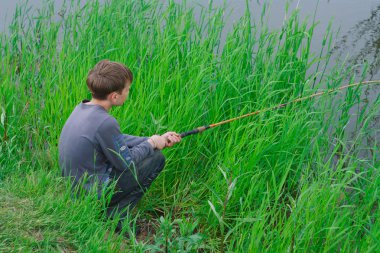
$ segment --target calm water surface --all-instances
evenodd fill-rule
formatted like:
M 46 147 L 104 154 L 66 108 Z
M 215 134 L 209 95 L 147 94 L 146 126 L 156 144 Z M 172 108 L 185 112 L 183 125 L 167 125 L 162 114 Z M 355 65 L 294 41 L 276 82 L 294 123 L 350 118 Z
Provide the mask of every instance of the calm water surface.
M 380 79 L 380 0 L 295 0 L 290 2 L 290 10 L 300 7 L 300 12 L 302 19 L 307 17 L 311 20 L 316 10 L 316 19 L 319 23 L 316 29 L 312 43 L 312 47 L 315 52 L 320 52 L 323 37 L 330 21 L 333 20 L 333 30 L 340 31 L 336 38 L 335 55 L 335 59 L 344 59 L 347 55 L 351 61 L 359 64 L 365 60 L 371 64 L 370 79 Z M 225 1 L 227 5 L 226 18 L 226 26 L 222 38 L 222 43 L 227 33 L 244 13 L 246 6 L 246 0 L 213 0 L 214 6 L 222 6 Z M 286 1 L 282 0 L 274 0 L 269 13 L 268 24 L 270 28 L 275 29 L 280 27 L 286 15 L 285 10 Z M 12 17 L 14 11 L 17 4 L 24 3 L 26 1 L 15 0 L 17 1 L 0 0 L 0 32 L 6 31 Z M 253 19 L 260 16 L 263 0 L 250 0 L 249 5 Z M 203 6 L 208 6 L 210 0 L 187 0 L 187 6 L 195 8 L 195 14 Z M 34 8 L 41 7 L 45 1 L 37 0 L 29 0 L 28 4 Z M 63 0 L 54 1 L 58 12 Z M 176 2 L 183 2 L 180 0 L 176 0 Z

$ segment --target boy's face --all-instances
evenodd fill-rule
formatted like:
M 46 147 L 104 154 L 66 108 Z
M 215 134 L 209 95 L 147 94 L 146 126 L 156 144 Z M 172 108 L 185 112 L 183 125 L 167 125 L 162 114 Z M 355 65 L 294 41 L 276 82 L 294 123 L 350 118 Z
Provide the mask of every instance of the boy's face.
M 117 92 L 114 92 L 110 94 L 110 96 L 111 104 L 115 106 L 119 106 L 123 105 L 125 101 L 128 97 L 129 92 L 131 84 L 128 80 L 127 83 L 125 87 L 122 91 L 121 94 Z

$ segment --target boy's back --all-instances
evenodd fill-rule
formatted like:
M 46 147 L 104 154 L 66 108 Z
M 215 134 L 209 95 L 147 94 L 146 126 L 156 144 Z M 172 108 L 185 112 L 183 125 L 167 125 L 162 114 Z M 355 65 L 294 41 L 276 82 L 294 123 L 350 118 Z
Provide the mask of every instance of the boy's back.
M 75 177 L 76 183 L 86 172 L 92 181 L 90 176 L 97 175 L 96 178 L 101 183 L 108 180 L 110 166 L 99 145 L 98 141 L 96 140 L 97 132 L 102 130 L 102 124 L 113 119 L 102 106 L 96 105 L 89 105 L 83 102 L 74 109 L 64 126 L 60 137 L 59 146 L 59 162 L 62 169 L 63 176 L 70 176 Z M 88 157 L 93 157 L 93 159 L 88 159 Z

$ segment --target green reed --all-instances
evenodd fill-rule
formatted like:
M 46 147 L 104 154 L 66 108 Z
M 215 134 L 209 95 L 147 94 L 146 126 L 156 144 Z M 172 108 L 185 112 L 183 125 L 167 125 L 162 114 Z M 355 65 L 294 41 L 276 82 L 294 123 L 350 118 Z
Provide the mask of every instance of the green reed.
M 50 2 L 33 14 L 24 4 L 17 9 L 8 31 L 0 37 L 1 52 L 0 91 L 2 120 L 0 127 L 1 148 L 0 164 L 1 220 L 8 220 L 2 226 L 0 250 L 73 251 L 173 250 L 226 252 L 287 251 L 352 251 L 375 252 L 379 244 L 380 233 L 378 205 L 380 180 L 379 173 L 379 142 L 374 141 L 364 148 L 373 153 L 371 158 L 361 159 L 362 143 L 374 133 L 371 123 L 379 112 L 380 99 L 368 104 L 360 113 L 354 138 L 350 140 L 345 130 L 350 118 L 351 107 L 360 105 L 362 88 L 355 88 L 341 94 L 321 97 L 231 123 L 201 135 L 187 138 L 173 149 L 165 150 L 167 166 L 139 205 L 137 216 L 156 221 L 156 237 L 127 241 L 107 233 L 116 224 L 104 220 L 100 214 L 102 203 L 89 196 L 77 201 L 70 198 L 70 188 L 60 174 L 57 159 L 57 143 L 63 124 L 73 109 L 82 99 L 90 97 L 85 84 L 86 73 L 98 60 L 107 59 L 123 62 L 131 68 L 135 77 L 130 96 L 125 105 L 110 112 L 119 120 L 122 131 L 130 134 L 147 136 L 169 130 L 180 132 L 285 102 L 300 96 L 310 95 L 318 89 L 339 87 L 349 80 L 364 79 L 366 74 L 356 77 L 351 66 L 339 65 L 328 71 L 325 67 L 330 58 L 328 53 L 332 46 L 332 29 L 328 27 L 321 54 L 315 55 L 310 48 L 316 21 L 300 20 L 298 10 L 289 13 L 280 30 L 270 30 L 266 23 L 271 8 L 264 3 L 261 18 L 253 20 L 248 10 L 228 34 L 225 43 L 221 43 L 222 30 L 225 24 L 223 8 L 216 8 L 213 4 L 201 9 L 199 18 L 195 21 L 194 10 L 170 0 L 165 6 L 157 1 L 113 1 L 102 4 L 91 0 L 82 7 L 74 1 L 66 2 L 59 10 Z M 308 75 L 311 66 L 318 65 L 316 72 Z

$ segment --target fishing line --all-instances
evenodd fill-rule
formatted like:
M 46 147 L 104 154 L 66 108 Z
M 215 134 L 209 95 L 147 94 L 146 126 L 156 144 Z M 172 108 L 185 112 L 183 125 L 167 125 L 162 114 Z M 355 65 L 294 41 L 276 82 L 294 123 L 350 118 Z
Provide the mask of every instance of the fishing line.
M 272 107 L 261 110 L 256 111 L 246 114 L 233 118 L 216 123 L 199 127 L 192 130 L 186 132 L 180 133 L 181 138 L 191 135 L 200 133 L 208 129 L 209 129 L 225 124 L 244 118 L 262 113 L 276 109 L 282 108 L 285 107 L 290 104 L 306 100 L 310 98 L 312 98 L 323 95 L 324 94 L 329 94 L 351 87 L 353 87 L 361 85 L 363 86 L 375 84 L 380 84 L 380 80 L 375 80 L 371 81 L 368 81 L 351 84 L 346 85 L 338 88 L 320 92 L 314 94 L 309 96 L 303 97 L 298 98 L 292 101 L 285 103 Z

